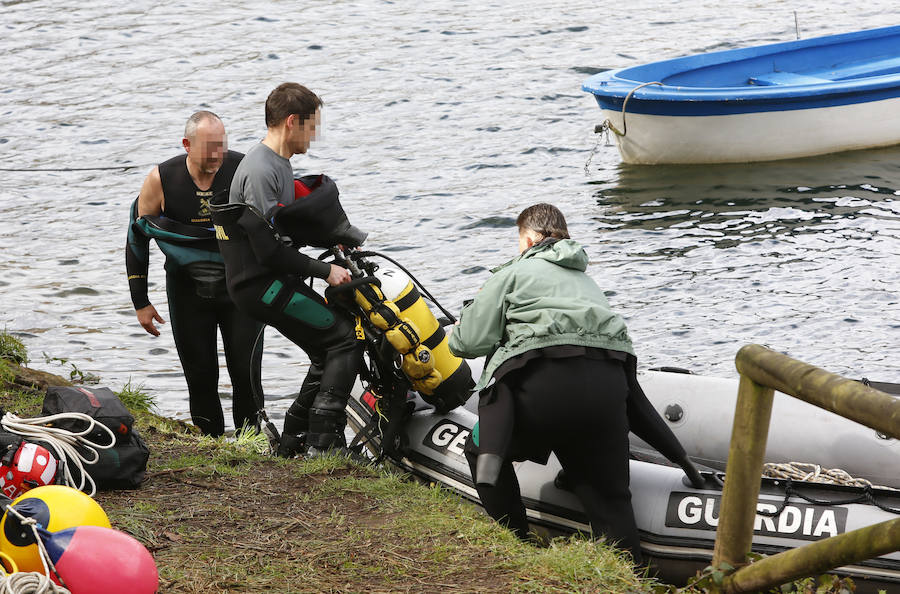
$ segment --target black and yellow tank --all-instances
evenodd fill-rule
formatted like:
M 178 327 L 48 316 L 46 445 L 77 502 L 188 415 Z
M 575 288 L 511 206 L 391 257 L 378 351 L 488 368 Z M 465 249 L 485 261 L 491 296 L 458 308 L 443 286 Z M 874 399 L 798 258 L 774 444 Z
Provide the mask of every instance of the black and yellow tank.
M 450 410 L 464 403 L 470 397 L 474 383 L 471 371 L 466 361 L 450 352 L 446 333 L 409 277 L 398 270 L 389 268 L 380 268 L 375 275 L 381 286 L 371 283 L 355 289 L 354 296 L 356 302 L 376 328 L 384 331 L 386 339 L 401 356 L 401 369 L 412 385 L 425 401 L 442 411 Z

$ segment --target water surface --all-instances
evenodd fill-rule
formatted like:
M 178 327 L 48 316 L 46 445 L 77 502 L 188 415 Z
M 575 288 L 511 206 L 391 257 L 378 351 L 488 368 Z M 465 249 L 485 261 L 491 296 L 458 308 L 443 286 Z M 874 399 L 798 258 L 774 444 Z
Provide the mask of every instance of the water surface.
M 0 2 L 0 251 L 1 324 L 24 337 L 35 365 L 67 374 L 74 366 L 116 389 L 130 379 L 156 394 L 164 413 L 187 419 L 186 389 L 168 327 L 154 340 L 137 325 L 128 295 L 123 256 L 128 208 L 151 166 L 179 152 L 184 120 L 196 109 L 212 109 L 224 119 L 233 149 L 244 151 L 264 135 L 263 103 L 271 88 L 289 79 L 316 90 L 326 102 L 326 136 L 307 156 L 292 159 L 299 172 L 326 172 L 338 182 L 345 207 L 355 224 L 370 231 L 370 247 L 388 252 L 408 266 L 447 307 L 455 310 L 483 284 L 489 269 L 515 254 L 515 215 L 536 201 L 553 201 L 567 214 L 572 235 L 584 243 L 593 263 L 589 273 L 609 292 L 611 304 L 627 318 L 643 366 L 676 365 L 707 374 L 734 376 L 733 355 L 742 344 L 758 342 L 839 373 L 900 383 L 896 361 L 900 332 L 898 257 L 900 250 L 900 148 L 885 149 L 771 164 L 674 167 L 628 167 L 592 131 L 601 113 L 579 84 L 593 72 L 697 52 L 793 39 L 795 9 L 803 37 L 875 27 L 900 21 L 895 3 L 759 2 L 723 7 L 720 2 L 631 2 L 626 9 L 593 2 L 331 2 L 158 3 L 141 0 L 115 5 L 91 0 L 63 8 L 46 0 Z M 297 389 L 308 364 L 300 350 L 268 330 L 263 382 L 276 418 L 290 403 L 279 396 Z M 151 297 L 166 319 L 162 257 L 155 251 L 151 268 Z M 229 390 L 223 362 L 223 390 Z

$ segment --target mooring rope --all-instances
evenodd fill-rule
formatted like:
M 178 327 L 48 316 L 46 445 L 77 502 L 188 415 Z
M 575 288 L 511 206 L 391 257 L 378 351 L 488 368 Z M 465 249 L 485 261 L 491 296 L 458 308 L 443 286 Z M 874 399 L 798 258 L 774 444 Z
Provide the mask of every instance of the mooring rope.
M 608 118 L 600 127 L 601 128 L 605 127 L 621 137 L 625 137 L 627 133 L 626 116 L 626 111 L 627 103 L 636 91 L 644 87 L 651 85 L 658 85 L 663 86 L 663 83 L 658 81 L 653 81 L 640 84 L 629 91 L 623 103 L 622 112 L 622 131 L 619 131 Z
M 63 477 L 68 486 L 84 491 L 86 485 L 90 486 L 90 491 L 85 491 L 90 497 L 96 493 L 96 485 L 93 479 L 85 469 L 83 464 L 95 464 L 99 459 L 98 449 L 107 449 L 113 447 L 116 442 L 115 434 L 107 427 L 84 413 L 70 412 L 41 417 L 31 418 L 21 418 L 12 413 L 6 413 L 0 420 L 0 426 L 12 433 L 23 436 L 30 441 L 39 441 L 48 444 L 57 457 L 63 469 Z M 88 424 L 84 430 L 75 432 L 45 425 L 63 419 L 74 419 L 84 421 Z M 97 427 L 110 436 L 110 444 L 99 444 L 85 437 L 96 429 Z M 75 480 L 69 465 L 74 465 L 80 472 L 80 480 Z M 79 451 L 78 446 L 87 452 L 92 458 L 86 456 Z
M 627 133 L 626 112 L 627 103 L 636 91 L 646 86 L 653 85 L 658 85 L 663 86 L 663 82 L 653 81 L 640 84 L 629 91 L 623 102 L 622 113 L 622 131 L 617 129 L 610 119 L 606 119 L 600 124 L 595 126 L 594 131 L 595 134 L 605 134 L 606 146 L 611 146 L 609 139 L 609 131 L 613 132 L 620 137 L 625 137 Z M 584 168 L 587 175 L 589 172 L 589 167 L 594 155 L 601 142 L 599 139 L 591 151 Z

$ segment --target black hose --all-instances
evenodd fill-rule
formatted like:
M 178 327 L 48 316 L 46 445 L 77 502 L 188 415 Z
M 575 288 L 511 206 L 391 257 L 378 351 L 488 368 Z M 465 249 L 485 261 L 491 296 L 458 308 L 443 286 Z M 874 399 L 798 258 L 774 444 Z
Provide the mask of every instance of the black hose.
M 273 451 L 277 451 L 278 446 L 280 442 L 280 434 L 274 424 L 269 419 L 265 410 L 264 395 L 262 391 L 261 379 L 256 371 L 261 369 L 262 350 L 261 341 L 266 327 L 262 324 L 255 340 L 251 351 L 250 372 L 251 393 L 258 408 L 257 413 L 257 421 L 259 428 L 266 436 Z

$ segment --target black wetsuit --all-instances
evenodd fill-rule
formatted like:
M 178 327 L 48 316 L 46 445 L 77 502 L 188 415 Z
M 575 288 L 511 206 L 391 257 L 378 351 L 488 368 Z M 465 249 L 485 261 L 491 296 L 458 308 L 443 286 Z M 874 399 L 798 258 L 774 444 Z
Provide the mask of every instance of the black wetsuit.
M 306 445 L 322 449 L 342 446 L 345 442 L 343 432 L 346 425 L 345 408 L 360 365 L 362 343 L 356 338 L 355 323 L 348 314 L 332 307 L 303 281 L 307 277 L 327 278 L 331 264 L 312 259 L 282 242 L 257 210 L 241 202 L 214 208 L 213 214 L 220 251 L 225 261 L 229 292 L 236 304 L 247 313 L 273 327 L 304 350 L 310 359 L 311 365 L 298 396 L 286 415 L 280 454 L 291 455 Z
M 252 383 L 259 380 L 263 325 L 238 309 L 228 295 L 223 264 L 211 229 L 206 240 L 195 238 L 187 243 L 177 233 L 153 235 L 166 257 L 166 285 L 170 320 L 174 339 L 189 390 L 189 402 L 192 421 L 206 434 L 216 436 L 224 433 L 224 419 L 218 391 L 219 368 L 216 333 L 217 326 L 222 335 L 227 366 L 233 387 L 233 419 L 236 428 L 256 425 L 258 406 L 254 397 Z M 209 208 L 210 201 L 227 201 L 227 195 L 234 172 L 243 155 L 229 150 L 209 189 L 204 191 L 197 188 L 187 169 L 185 154 L 172 158 L 158 165 L 166 205 L 160 218 L 193 228 L 212 229 Z M 126 256 L 132 298 L 136 310 L 150 304 L 147 294 L 148 236 L 140 232 L 140 225 L 131 225 Z
M 512 464 L 514 460 L 532 460 L 544 464 L 552 450 L 565 471 L 566 483 L 582 503 L 594 534 L 605 535 L 630 552 L 637 563 L 641 560 L 638 532 L 634 521 L 629 484 L 627 399 L 629 392 L 624 353 L 566 345 L 534 350 L 505 362 L 495 373 L 496 382 L 482 393 L 479 411 L 482 423 L 490 422 L 492 427 L 508 424 L 509 433 L 500 444 L 487 442 L 497 439 L 496 431 L 482 435 L 478 445 L 471 435 L 465 449 L 472 476 L 476 476 L 476 459 L 483 450 L 504 450 L 503 461 L 495 485 L 476 484 L 479 497 L 489 515 L 509 527 L 521 538 L 525 538 L 529 529 L 516 475 Z

